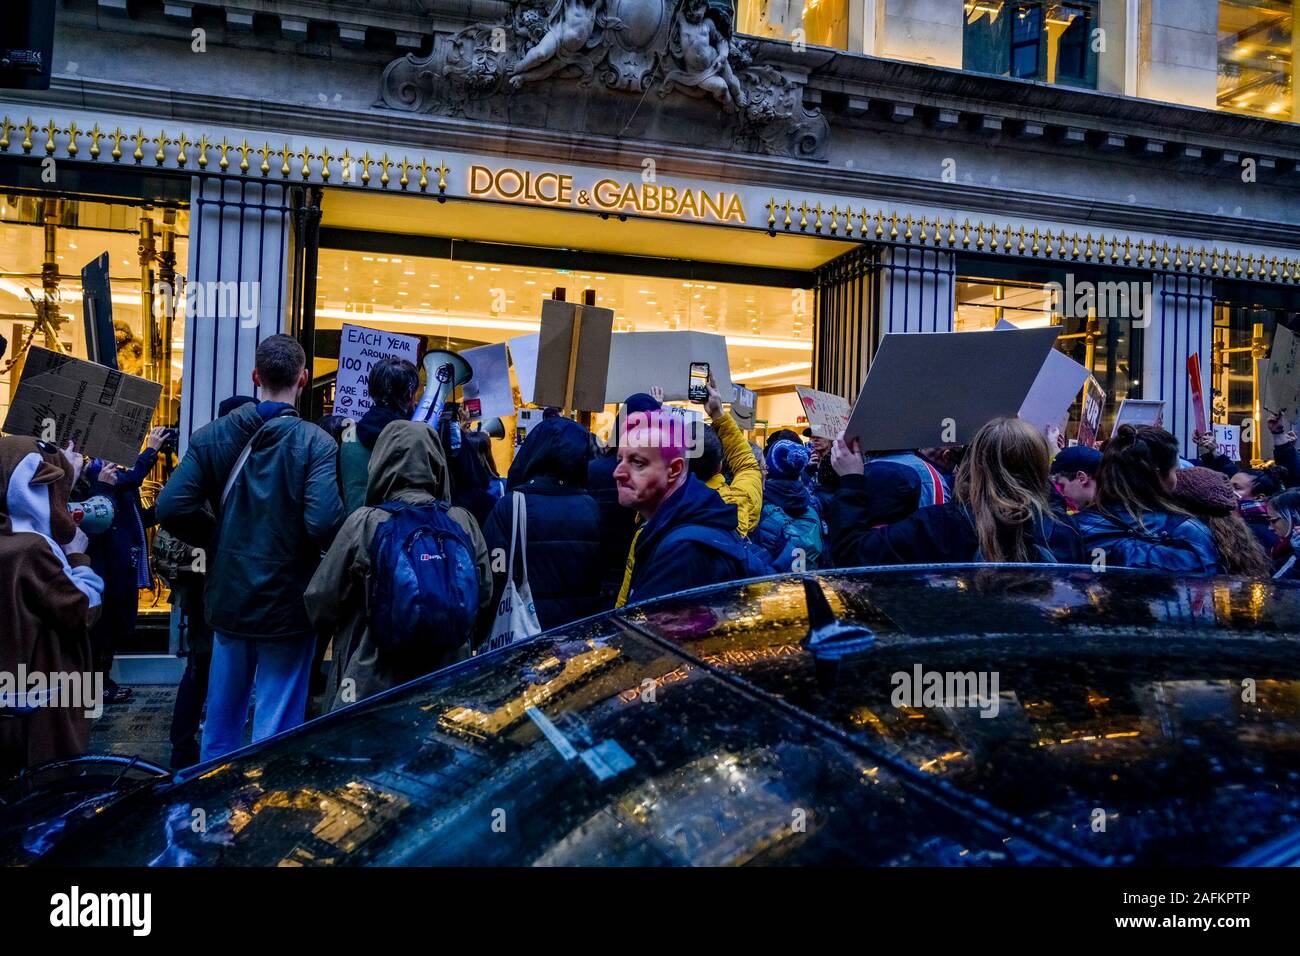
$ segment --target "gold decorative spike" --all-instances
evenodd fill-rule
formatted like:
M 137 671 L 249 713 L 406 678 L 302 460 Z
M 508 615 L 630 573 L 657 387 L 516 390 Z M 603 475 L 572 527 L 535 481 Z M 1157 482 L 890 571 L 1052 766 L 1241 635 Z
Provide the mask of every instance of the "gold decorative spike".
M 922 246 L 927 242 L 927 223 L 925 218 L 923 215 L 919 220 L 919 230 L 918 241 Z
M 777 206 L 774 195 L 772 196 L 766 206 L 768 213 L 768 217 L 767 224 L 770 231 L 775 227 L 775 210 Z
M 291 176 L 292 172 L 289 160 L 293 155 L 290 144 L 286 142 L 281 150 L 279 151 L 282 161 L 279 171 L 283 178 L 287 179 Z
M 799 208 L 801 214 L 799 226 L 801 230 L 806 231 L 808 224 L 807 217 L 808 207 L 806 201 L 801 201 Z
M 950 247 L 954 246 L 956 242 L 956 231 L 958 227 L 955 218 L 950 218 L 948 225 L 947 245 Z
M 784 204 L 784 216 L 783 225 L 785 229 L 789 230 L 792 226 L 792 205 L 791 201 L 787 199 Z
M 829 231 L 831 235 L 837 235 L 838 231 L 838 221 L 839 211 L 837 205 L 833 204 L 829 214 L 830 219 L 829 226 Z
M 1139 239 L 1136 244 L 1137 254 L 1135 261 L 1137 266 L 1142 266 L 1146 260 L 1145 242 Z
M 1255 256 L 1251 254 L 1247 256 L 1248 264 L 1247 274 L 1248 278 L 1255 278 Z
M 899 217 L 896 211 L 891 213 L 890 222 L 890 229 L 889 236 L 890 240 L 897 240 L 899 235 L 897 227 L 899 222 Z
M 299 152 L 295 154 L 296 158 L 300 159 L 302 163 L 300 174 L 304 181 L 310 179 L 311 173 L 310 160 L 314 158 L 305 145 Z
M 31 137 L 36 128 L 31 118 L 29 117 L 22 128 L 24 132 L 24 138 L 20 145 L 25 154 L 29 154 L 33 145 Z
M 1003 247 L 1005 252 L 1010 252 L 1012 245 L 1012 229 L 1010 225 L 1007 225 L 1003 230 Z
M 382 174 L 380 179 L 381 187 L 386 188 L 390 180 L 388 169 L 392 166 L 392 162 L 385 151 L 382 159 L 376 164 L 382 169 Z
M 205 169 L 208 163 L 207 153 L 211 145 L 206 134 L 201 134 L 200 139 L 196 145 L 197 155 L 197 164 L 200 169 Z
M 1034 227 L 1032 231 L 1032 243 L 1030 249 L 1031 253 L 1036 256 L 1040 253 L 1039 238 L 1039 231 L 1037 227 Z
M 1124 250 L 1123 261 L 1127 266 L 1131 261 L 1131 239 L 1127 236 L 1124 241 Z
M 69 123 L 69 127 L 66 131 L 69 137 L 68 145 L 66 150 L 69 157 L 75 157 L 78 152 L 77 138 L 80 132 L 75 121 Z
M 1210 250 L 1209 265 L 1209 270 L 1212 275 L 1217 274 L 1219 270 L 1218 251 L 1212 247 Z
M 269 142 L 264 141 L 264 145 L 256 150 L 261 155 L 261 161 L 259 165 L 259 170 L 262 176 L 268 176 L 271 168 L 269 161 L 270 156 L 276 151 L 269 145 Z
M 862 238 L 867 239 L 870 219 L 870 215 L 864 206 L 860 211 L 860 234 Z
M 1077 232 L 1071 234 L 1071 258 L 1078 261 L 1079 255 L 1079 245 L 1078 247 L 1079 238 Z
M 87 134 L 91 143 L 89 154 L 93 160 L 97 160 L 101 153 L 99 142 L 101 138 L 105 135 L 100 129 L 97 122 Z
M 55 151 L 55 138 L 60 131 L 51 118 L 43 131 L 46 135 L 45 151 L 48 155 L 52 155 Z
M 132 158 L 136 164 L 141 164 L 144 157 L 143 148 L 143 144 L 148 141 L 142 128 L 138 128 L 137 133 L 132 136 L 135 142 L 135 148 L 132 154 Z
M 223 140 L 219 147 L 220 154 L 219 159 L 219 168 L 224 171 L 228 166 L 228 158 L 227 153 L 231 147 L 226 138 L 223 136 Z
M 1059 233 L 1057 238 L 1058 250 L 1057 252 L 1058 258 L 1063 259 L 1067 256 L 1067 244 L 1068 238 L 1063 228 Z
M 0 123 L 0 151 L 8 151 L 9 147 L 9 133 L 13 126 L 7 114 Z
M 330 169 L 330 163 L 333 158 L 330 154 L 327 145 L 321 148 L 322 150 L 318 157 L 321 162 L 321 178 L 323 182 L 328 182 L 331 174 Z
M 970 248 L 970 225 L 969 220 L 967 217 L 962 224 L 962 248 Z
M 1092 246 L 1093 240 L 1090 231 L 1086 234 L 1085 241 L 1085 248 L 1083 253 L 1083 257 L 1085 261 L 1091 260 L 1093 252 L 1092 251 Z
M 421 174 L 418 182 L 418 186 L 421 192 L 426 191 L 428 184 L 428 173 L 432 168 L 422 156 L 418 168 Z
M 1278 271 L 1277 269 L 1278 257 L 1274 255 L 1271 259 L 1271 266 L 1269 274 L 1269 279 L 1276 280 L 1278 277 Z
M 906 229 L 904 235 L 904 240 L 910 243 L 913 239 L 913 218 L 911 214 L 908 214 L 905 218 L 905 223 Z
M 187 154 L 188 147 L 191 143 L 183 131 L 174 142 L 178 149 L 177 156 L 177 161 L 178 167 L 183 168 L 186 164 L 188 159 Z
M 981 219 L 978 223 L 976 229 L 976 241 L 975 245 L 977 250 L 983 250 L 985 243 L 985 226 Z
M 1161 267 L 1166 269 L 1170 266 L 1170 261 L 1167 254 L 1168 252 L 1168 246 L 1167 242 L 1162 242 L 1160 247 L 1162 256 L 1160 263 Z
M 1241 256 L 1240 252 L 1234 252 L 1233 256 L 1234 264 L 1234 275 L 1240 276 L 1244 272 L 1241 263 Z
M 1054 252 L 1053 245 L 1054 238 L 1049 229 L 1044 229 L 1044 246 L 1043 255 L 1048 258 L 1051 258 Z
M 1026 232 L 1023 225 L 1019 227 L 1018 234 L 1018 239 L 1017 252 L 1021 254 L 1025 253 L 1026 245 L 1025 241 L 1026 237 Z
M 115 163 L 119 161 L 122 155 L 121 146 L 121 142 L 125 135 L 119 126 L 111 136 L 113 143 L 113 148 L 110 154 Z
M 1183 267 L 1181 244 L 1176 242 L 1175 249 L 1175 258 L 1173 266 L 1175 271 L 1179 270 Z
M 884 236 L 883 224 L 884 220 L 883 213 L 883 209 L 878 209 L 876 216 L 876 226 L 874 232 L 874 236 L 876 239 L 880 239 Z
M 351 172 L 353 160 L 347 147 L 345 147 L 344 153 L 339 157 L 341 170 L 341 181 L 346 183 L 351 182 L 352 178 L 352 172 Z
M 363 186 L 368 185 L 370 178 L 369 168 L 373 161 L 369 157 L 368 151 L 366 151 L 361 159 L 362 169 L 361 181 Z
M 251 149 L 245 137 L 237 148 L 241 156 L 239 168 L 242 173 L 246 173 L 249 169 L 248 156 Z
M 845 218 L 845 233 L 846 237 L 852 237 L 854 230 L 854 221 L 851 206 L 847 206 L 844 212 Z
M 1119 261 L 1119 243 L 1117 237 L 1112 237 L 1111 241 L 1110 256 L 1110 261 L 1113 263 Z
M 990 251 L 998 252 L 999 246 L 998 230 L 996 224 L 992 224 L 989 231 L 990 235 L 989 247 Z M 1009 245 L 1007 250 L 1009 252 Z
M 171 144 L 172 141 L 168 138 L 164 130 L 160 130 L 160 136 L 152 140 L 158 147 L 154 157 L 157 166 L 162 166 L 166 158 L 165 150 L 166 146 Z
M 817 202 L 814 207 L 815 217 L 814 227 L 816 232 L 820 233 L 822 229 L 822 220 L 823 210 L 820 202 Z

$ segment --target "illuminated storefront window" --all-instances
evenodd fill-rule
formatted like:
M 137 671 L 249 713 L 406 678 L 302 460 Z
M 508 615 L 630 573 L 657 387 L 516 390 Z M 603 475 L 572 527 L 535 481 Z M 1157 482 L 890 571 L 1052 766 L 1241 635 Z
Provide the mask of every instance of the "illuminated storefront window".
M 1297 120 L 1296 107 L 1292 90 L 1292 65 L 1297 39 L 1293 28 L 1296 0 L 1219 0 L 1217 106 L 1223 110 L 1281 120 Z
M 798 40 L 808 44 L 847 50 L 850 0 L 739 0 L 736 21 L 736 32 L 768 38 Z
M 1020 328 L 1062 327 L 1055 346 L 1074 360 L 1090 368 L 1108 395 L 1102 425 L 1102 435 L 1108 435 L 1120 401 L 1126 397 L 1141 397 L 1142 334 L 1128 318 L 1098 317 L 1095 307 L 1085 315 L 1063 315 L 1057 295 L 1048 285 L 1048 281 L 1065 282 L 1061 279 L 1038 281 L 960 277 L 957 283 L 954 331 L 985 331 L 994 329 L 999 321 L 1005 320 Z M 1078 419 L 1078 401 L 1071 410 L 1071 438 Z
M 1022 3 L 999 0 L 969 0 L 965 5 L 963 68 L 971 71 L 1045 81 L 1049 83 L 1095 88 L 1097 84 L 1097 53 L 1094 49 L 1093 32 L 1097 17 L 1097 5 L 1089 3 Z
M 0 423 L 4 420 L 18 382 L 29 345 L 59 350 L 80 358 L 88 358 L 82 304 L 82 268 L 107 252 L 118 365 L 124 371 L 163 383 L 163 394 L 155 424 L 179 425 L 184 333 L 183 296 L 175 316 L 166 315 L 166 298 L 156 286 L 175 270 L 183 273 L 187 262 L 188 210 L 181 208 L 154 208 L 100 201 L 84 201 L 51 194 L 11 194 L 0 197 L 0 332 L 8 341 L 7 353 L 0 360 Z M 141 609 L 166 609 L 166 589 L 159 582 L 153 591 L 141 591 Z M 145 506 L 151 504 L 161 487 L 161 465 L 140 488 Z M 153 349 L 146 348 L 146 314 L 153 325 Z M 134 461 L 117 463 L 130 468 Z
M 731 380 L 760 392 L 769 389 L 786 391 L 811 381 L 813 338 L 813 293 L 782 287 L 738 284 L 719 281 L 566 270 L 536 265 L 519 265 L 321 249 L 316 317 L 318 349 L 313 377 L 324 386 L 336 370 L 339 332 L 344 322 L 423 336 L 430 347 L 458 351 L 538 331 L 541 304 L 558 287 L 564 287 L 569 301 L 581 301 L 584 290 L 595 289 L 597 305 L 615 310 L 615 332 L 700 331 L 726 335 Z M 610 414 L 597 417 L 596 431 L 613 420 Z M 330 404 L 327 386 L 319 407 L 325 411 Z

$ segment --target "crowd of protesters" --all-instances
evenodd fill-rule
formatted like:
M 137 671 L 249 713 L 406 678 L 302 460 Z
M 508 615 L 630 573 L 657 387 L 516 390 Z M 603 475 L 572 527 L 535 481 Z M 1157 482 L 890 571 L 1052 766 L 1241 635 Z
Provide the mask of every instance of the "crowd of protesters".
M 49 485 L 48 498 L 9 487 L 7 513 L 0 513 L 0 554 L 10 550 L 0 577 L 60 574 L 54 584 L 6 607 L 9 634 L 87 634 L 87 656 L 99 661 L 134 623 L 134 590 L 150 577 L 144 530 L 155 521 L 184 554 L 203 554 L 202 569 L 181 567 L 168 577 L 185 622 L 187 663 L 172 723 L 173 766 L 214 759 L 242 745 L 253 696 L 253 741 L 296 727 L 313 706 L 327 710 L 353 703 L 507 640 L 645 599 L 758 575 L 829 568 L 932 563 L 1051 563 L 1164 570 L 1183 575 L 1300 578 L 1300 456 L 1286 422 L 1270 420 L 1276 463 L 1258 470 L 1216 454 L 1213 440 L 1197 435 L 1194 461 L 1163 428 L 1124 425 L 1098 450 L 1080 445 L 1053 450 L 1038 429 L 1015 417 L 990 420 L 962 447 L 872 450 L 782 429 L 758 446 L 747 440 L 710 381 L 702 422 L 662 402 L 662 394 L 634 394 L 622 404 L 607 444 L 577 422 L 553 413 L 529 429 L 504 479 L 497 472 L 489 436 L 452 413 L 433 426 L 411 420 L 421 382 L 414 364 L 385 358 L 368 375 L 372 405 L 358 421 L 335 416 L 308 423 L 296 411 L 308 379 L 303 351 L 292 337 L 272 336 L 259 344 L 253 378 L 261 398 L 231 397 L 211 423 L 197 430 L 152 510 L 141 509 L 138 487 L 164 439 L 157 430 L 131 470 L 91 461 L 30 439 L 0 438 L 0 479 Z M 71 534 L 59 510 L 78 479 L 117 503 L 114 526 L 95 543 Z M 21 754 L 19 764 L 84 746 L 84 736 L 68 735 Z M 429 633 L 411 635 L 403 622 L 416 622 Z M 422 550 L 416 563 L 406 561 L 414 540 Z

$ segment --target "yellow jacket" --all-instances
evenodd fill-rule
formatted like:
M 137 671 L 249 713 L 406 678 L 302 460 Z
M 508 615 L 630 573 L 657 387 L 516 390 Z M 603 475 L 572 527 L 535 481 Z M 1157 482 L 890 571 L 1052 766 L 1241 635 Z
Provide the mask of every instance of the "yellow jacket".
M 725 412 L 711 422 L 721 442 L 724 460 L 733 477 L 729 484 L 720 472 L 705 483 L 717 492 L 725 502 L 737 505 L 737 531 L 746 537 L 760 522 L 763 502 L 763 481 L 761 469 L 743 432 L 729 413 Z

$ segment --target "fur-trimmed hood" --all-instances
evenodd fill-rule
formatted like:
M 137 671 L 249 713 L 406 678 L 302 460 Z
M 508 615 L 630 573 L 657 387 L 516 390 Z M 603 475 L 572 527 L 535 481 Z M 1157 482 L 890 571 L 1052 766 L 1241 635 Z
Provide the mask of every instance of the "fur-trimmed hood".
M 29 437 L 8 436 L 0 438 L 0 534 L 27 532 L 40 534 L 60 544 L 70 543 L 75 536 L 76 526 L 67 506 L 74 478 L 73 471 L 63 454 L 52 444 Z

